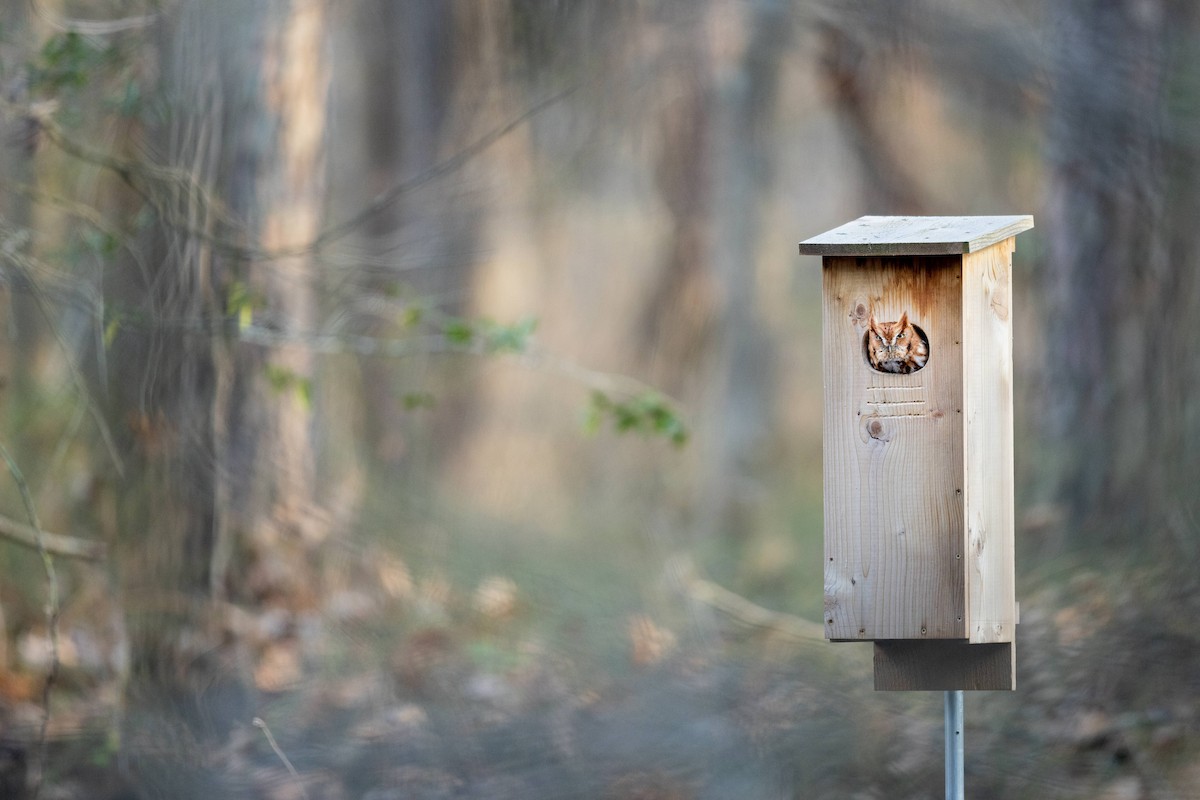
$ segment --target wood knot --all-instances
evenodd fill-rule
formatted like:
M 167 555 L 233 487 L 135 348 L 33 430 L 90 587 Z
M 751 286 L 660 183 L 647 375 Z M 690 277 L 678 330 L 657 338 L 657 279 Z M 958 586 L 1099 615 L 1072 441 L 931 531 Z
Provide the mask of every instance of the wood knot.
M 879 439 L 883 432 L 883 425 L 879 420 L 875 419 L 868 423 L 867 429 L 868 433 L 872 438 Z
M 1009 303 L 1007 291 L 1003 288 L 997 288 L 993 293 L 990 304 L 992 311 L 996 318 L 1002 321 L 1006 321 L 1009 316 Z

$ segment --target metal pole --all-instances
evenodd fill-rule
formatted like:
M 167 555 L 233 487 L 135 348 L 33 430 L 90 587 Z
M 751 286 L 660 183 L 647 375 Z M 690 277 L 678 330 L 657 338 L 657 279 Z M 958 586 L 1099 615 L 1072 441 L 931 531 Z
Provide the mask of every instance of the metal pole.
M 945 691 L 944 705 L 945 713 L 945 794 L 946 800 L 964 800 L 964 796 L 963 691 Z

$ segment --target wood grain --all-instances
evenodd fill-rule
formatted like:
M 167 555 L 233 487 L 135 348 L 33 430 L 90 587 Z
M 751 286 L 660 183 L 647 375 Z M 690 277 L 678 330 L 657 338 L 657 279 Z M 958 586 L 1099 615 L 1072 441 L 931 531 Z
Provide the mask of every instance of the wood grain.
M 970 642 L 1012 642 L 1016 620 L 1014 547 L 1013 384 L 1011 292 L 1011 259 L 1016 241 L 1010 238 L 983 251 L 963 257 L 963 322 L 965 449 L 965 501 L 967 532 L 967 601 Z
M 874 688 L 878 691 L 1014 690 L 1016 686 L 1015 643 L 972 644 L 962 640 L 933 640 L 929 641 L 879 641 L 874 644 Z
M 843 256 L 960 255 L 981 251 L 1033 227 L 1033 217 L 1028 215 L 1010 216 L 957 216 L 929 217 L 865 216 L 800 243 L 799 252 L 803 255 Z
M 966 638 L 964 576 L 963 455 L 961 305 L 962 282 L 961 257 L 824 259 L 824 326 L 825 630 L 827 638 L 839 640 Z M 930 354 L 925 368 L 907 375 L 882 373 L 869 368 L 862 348 L 870 315 L 881 321 L 897 320 L 903 312 L 928 335 Z

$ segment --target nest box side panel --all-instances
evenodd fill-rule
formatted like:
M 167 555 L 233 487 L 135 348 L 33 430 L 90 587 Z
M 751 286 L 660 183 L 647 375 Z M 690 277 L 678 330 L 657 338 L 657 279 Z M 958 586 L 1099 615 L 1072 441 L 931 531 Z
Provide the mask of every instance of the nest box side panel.
M 963 256 L 965 469 L 967 544 L 967 586 L 970 627 L 968 636 L 973 643 L 1013 642 L 1016 621 L 1014 535 L 1012 301 L 1011 262 L 1016 239 L 1010 238 L 979 252 Z
M 828 639 L 845 640 L 966 638 L 964 569 L 962 361 L 962 256 L 919 257 L 826 257 L 823 262 L 824 492 L 825 548 L 825 632 Z M 872 317 L 878 323 L 898 323 L 906 317 L 928 340 L 928 358 L 920 369 L 904 374 L 873 369 L 864 346 Z

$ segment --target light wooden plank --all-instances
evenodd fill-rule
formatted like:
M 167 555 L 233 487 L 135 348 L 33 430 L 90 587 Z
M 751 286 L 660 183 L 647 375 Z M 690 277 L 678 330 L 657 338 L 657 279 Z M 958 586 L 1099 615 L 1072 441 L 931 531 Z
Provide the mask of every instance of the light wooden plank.
M 962 640 L 933 640 L 929 641 L 879 641 L 874 644 L 874 688 L 878 691 L 894 691 L 1015 690 L 1016 683 L 1015 643 L 971 644 Z
M 1033 217 L 1029 215 L 1007 216 L 951 216 L 933 217 L 865 216 L 800 243 L 799 252 L 804 255 L 841 256 L 940 255 L 975 253 L 1033 227 Z
M 1012 296 L 1011 262 L 1016 240 L 1010 239 L 963 258 L 963 324 L 965 451 L 966 455 L 964 480 L 967 533 L 967 602 L 971 642 L 1012 642 L 1016 620 L 1014 550 Z
M 825 629 L 827 638 L 837 640 L 965 638 L 963 467 L 961 308 L 961 257 L 824 259 L 824 323 Z M 904 313 L 929 336 L 930 354 L 925 368 L 908 375 L 878 373 L 867 364 L 862 345 L 871 313 L 880 321 L 894 321 Z

